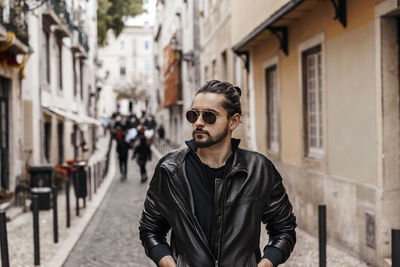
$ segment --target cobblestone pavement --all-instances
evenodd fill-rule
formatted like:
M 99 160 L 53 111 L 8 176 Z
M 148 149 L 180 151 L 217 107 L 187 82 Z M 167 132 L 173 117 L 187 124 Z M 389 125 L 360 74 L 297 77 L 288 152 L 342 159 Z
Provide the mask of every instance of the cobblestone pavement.
M 146 256 L 139 240 L 138 227 L 138 222 L 148 185 L 140 183 L 140 173 L 139 168 L 135 161 L 129 159 L 128 166 L 128 178 L 126 182 L 121 182 L 117 170 L 117 176 L 105 199 L 67 260 L 64 265 L 66 267 L 72 267 L 83 266 L 87 267 L 98 266 L 107 267 L 105 266 L 138 267 L 156 266 Z M 151 177 L 158 159 L 154 156 L 152 161 L 147 163 L 148 176 Z
M 78 225 L 78 222 L 84 217 L 91 205 L 91 202 L 87 202 L 87 209 L 81 209 L 81 217 L 75 216 L 75 201 L 74 192 L 71 186 L 70 197 L 71 195 L 71 227 L 66 229 L 66 204 L 64 191 L 58 192 L 58 224 L 59 242 L 56 244 L 53 243 L 53 210 L 40 210 L 39 219 L 40 253 L 40 260 L 41 266 L 45 266 L 58 267 L 49 263 L 59 250 L 65 250 L 65 242 Z M 32 212 L 28 211 L 20 214 L 7 223 L 7 232 L 10 266 L 25 267 L 34 265 L 33 230 L 33 225 Z M 105 149 L 99 149 L 93 156 L 89 162 L 91 164 L 104 157 L 108 146 L 108 136 L 105 138 L 99 138 L 98 146 Z M 28 207 L 31 201 L 27 201 Z
M 156 266 L 146 256 L 139 240 L 138 233 L 138 222 L 147 187 L 139 183 L 139 170 L 136 162 L 130 161 L 128 169 L 129 173 L 127 182 L 122 183 L 116 178 L 105 200 L 68 259 L 64 266 L 66 267 L 87 266 L 122 266 L 145 267 Z M 318 239 L 299 229 L 297 229 L 297 241 L 296 246 L 289 260 L 280 266 L 285 267 L 307 267 L 318 266 Z M 327 250 L 327 265 L 337 267 L 364 267 L 369 266 L 365 263 L 358 260 L 347 253 L 328 245 Z M 158 157 L 153 157 L 153 161 L 147 165 L 149 177 L 152 174 Z M 266 233 L 262 231 L 262 246 L 267 243 Z

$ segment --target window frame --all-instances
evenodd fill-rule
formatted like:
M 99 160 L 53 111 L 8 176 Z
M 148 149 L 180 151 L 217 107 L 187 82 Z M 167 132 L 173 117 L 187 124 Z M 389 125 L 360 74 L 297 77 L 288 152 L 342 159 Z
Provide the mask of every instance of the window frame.
M 56 44 L 57 56 L 57 65 L 58 74 L 57 72 L 58 77 L 58 81 L 57 79 L 58 85 L 58 89 L 61 91 L 63 91 L 63 69 L 62 64 L 63 66 L 63 59 L 62 54 L 63 48 L 62 50 L 63 45 L 61 40 L 57 40 Z
M 276 56 L 263 63 L 263 77 L 264 81 L 263 88 L 264 97 L 263 98 L 265 102 L 265 107 L 264 111 L 266 116 L 265 125 L 265 133 L 266 147 L 268 152 L 272 154 L 279 154 L 281 149 L 281 128 L 280 105 L 280 87 L 279 58 L 280 57 Z M 268 82 L 267 75 L 267 71 L 272 71 L 270 70 L 275 70 L 275 100 L 276 110 L 275 108 L 276 114 L 275 116 L 276 120 L 275 124 L 276 130 L 276 142 L 271 143 L 271 131 L 269 109 L 270 105 L 269 105 Z
M 305 159 L 320 161 L 323 161 L 327 152 L 327 143 L 326 114 L 326 75 L 325 43 L 325 33 L 320 33 L 311 38 L 304 41 L 298 46 L 299 84 L 301 100 L 301 114 L 303 139 L 303 155 Z M 322 135 L 320 135 L 322 139 L 322 148 L 310 148 L 309 142 L 308 125 L 308 121 L 307 84 L 304 60 L 305 60 L 305 55 L 309 55 L 309 52 L 314 52 L 319 50 L 321 63 L 320 67 L 321 87 L 320 91 L 321 93 L 321 114 L 320 118 L 322 119 L 321 126 Z

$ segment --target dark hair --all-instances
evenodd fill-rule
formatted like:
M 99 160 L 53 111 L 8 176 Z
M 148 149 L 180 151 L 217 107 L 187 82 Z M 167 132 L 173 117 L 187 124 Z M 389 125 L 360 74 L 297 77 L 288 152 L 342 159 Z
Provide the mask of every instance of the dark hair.
M 241 90 L 239 87 L 235 86 L 228 82 L 224 82 L 217 80 L 209 80 L 197 91 L 196 95 L 203 93 L 210 93 L 221 94 L 225 95 L 226 101 L 223 102 L 223 107 L 227 110 L 228 114 L 228 118 L 232 116 L 237 113 L 242 115 L 240 98 L 241 96 Z

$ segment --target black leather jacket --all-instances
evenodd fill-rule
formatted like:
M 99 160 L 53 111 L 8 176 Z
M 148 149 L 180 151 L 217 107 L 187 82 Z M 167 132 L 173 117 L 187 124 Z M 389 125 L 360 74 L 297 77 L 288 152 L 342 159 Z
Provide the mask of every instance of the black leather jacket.
M 234 266 L 241 267 L 256 267 L 260 257 L 259 242 L 260 238 L 261 222 L 266 224 L 269 236 L 269 245 L 274 246 L 281 250 L 286 261 L 293 249 L 296 241 L 295 228 L 296 224 L 294 215 L 280 176 L 270 160 L 258 153 L 245 150 L 239 148 L 234 152 L 232 166 L 224 180 L 216 179 L 215 198 L 215 209 L 216 219 L 213 227 L 214 247 L 219 254 L 214 256 L 207 244 L 206 239 L 196 218 L 192 194 L 185 170 L 185 158 L 189 152 L 189 148 L 181 148 L 166 155 L 158 163 L 147 193 L 139 228 L 141 240 L 147 256 L 153 246 L 163 243 L 167 244 L 166 235 L 172 227 L 170 246 L 178 267 L 209 267 L 213 266 L 228 267 Z

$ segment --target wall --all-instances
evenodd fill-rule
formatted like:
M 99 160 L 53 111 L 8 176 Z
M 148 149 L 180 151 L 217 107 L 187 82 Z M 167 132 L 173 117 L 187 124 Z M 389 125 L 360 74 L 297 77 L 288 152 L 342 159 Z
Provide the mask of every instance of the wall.
M 328 216 L 328 239 L 331 244 L 348 249 L 350 253 L 357 254 L 374 265 L 378 261 L 377 250 L 366 246 L 366 217 L 369 213 L 374 220 L 378 220 L 376 207 L 379 196 L 378 183 L 379 179 L 378 138 L 378 107 L 376 80 L 376 61 L 374 56 L 376 52 L 374 9 L 377 1 L 359 1 L 348 1 L 347 18 L 349 23 L 345 29 L 338 21 L 333 20 L 333 8 L 329 1 L 319 1 L 294 23 L 289 25 L 289 56 L 284 55 L 279 49 L 279 44 L 276 37 L 266 34 L 263 41 L 251 48 L 251 78 L 254 82 L 255 120 L 257 126 L 255 135 L 257 148 L 260 152 L 269 156 L 275 163 L 282 174 L 297 216 L 299 226 L 317 236 L 317 204 L 327 203 Z M 313 43 L 316 38 L 322 40 L 324 112 L 324 159 L 316 160 L 304 158 L 302 89 L 301 66 L 301 48 Z M 267 148 L 266 98 L 265 94 L 264 65 L 267 61 L 278 55 L 279 82 L 280 150 L 278 154 L 270 153 Z M 376 246 L 383 242 L 376 238 Z

